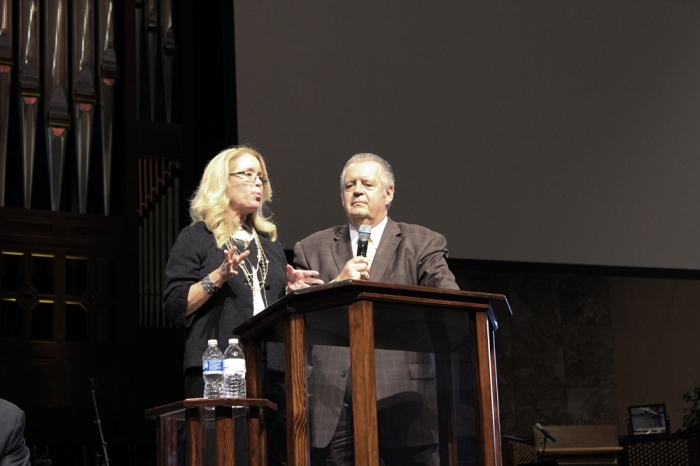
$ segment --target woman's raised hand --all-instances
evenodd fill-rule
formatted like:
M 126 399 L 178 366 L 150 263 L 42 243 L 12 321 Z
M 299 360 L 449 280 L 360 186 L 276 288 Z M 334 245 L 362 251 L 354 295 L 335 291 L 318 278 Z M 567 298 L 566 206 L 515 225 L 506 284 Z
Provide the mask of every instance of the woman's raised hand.
M 224 282 L 225 282 L 234 276 L 238 275 L 237 269 L 240 263 L 250 254 L 250 250 L 247 250 L 239 254 L 236 247 L 234 246 L 228 250 L 224 250 L 224 259 L 221 265 L 212 275 L 212 281 L 218 286 L 222 286 Z M 214 275 L 218 275 L 218 280 L 214 280 Z

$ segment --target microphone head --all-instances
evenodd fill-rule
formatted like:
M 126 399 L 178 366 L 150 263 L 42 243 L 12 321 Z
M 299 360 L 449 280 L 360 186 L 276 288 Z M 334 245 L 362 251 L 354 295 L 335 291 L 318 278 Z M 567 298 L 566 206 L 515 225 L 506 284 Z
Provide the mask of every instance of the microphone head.
M 534 426 L 536 429 L 541 430 L 543 429 L 542 425 L 540 423 L 536 423 Z
M 364 224 L 359 227 L 358 231 L 359 237 L 359 241 L 363 241 L 365 242 L 369 241 L 369 239 L 371 235 L 371 227 L 368 225 L 364 225 Z

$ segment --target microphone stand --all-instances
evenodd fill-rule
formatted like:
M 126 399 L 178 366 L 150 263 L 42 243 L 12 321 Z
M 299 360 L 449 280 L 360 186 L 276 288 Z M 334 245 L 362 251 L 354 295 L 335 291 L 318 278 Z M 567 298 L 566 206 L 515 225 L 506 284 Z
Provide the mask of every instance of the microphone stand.
M 543 437 L 542 447 L 542 451 L 540 459 L 540 462 L 543 462 L 545 457 L 545 452 L 547 440 L 548 437 L 545 434 Z
M 546 435 L 543 438 L 542 446 L 542 450 L 541 454 L 537 463 L 527 463 L 530 464 L 540 466 L 558 466 L 559 463 L 555 460 L 546 460 L 545 455 L 546 445 L 548 438 Z
M 100 436 L 102 447 L 104 459 L 104 466 L 109 466 L 109 459 L 107 451 L 107 444 L 104 438 L 103 431 L 101 425 L 101 421 L 99 415 L 98 408 L 96 400 L 96 394 L 97 382 L 95 378 L 90 378 L 89 381 L 91 386 L 91 390 L 95 413 L 96 419 L 94 422 L 97 424 Z

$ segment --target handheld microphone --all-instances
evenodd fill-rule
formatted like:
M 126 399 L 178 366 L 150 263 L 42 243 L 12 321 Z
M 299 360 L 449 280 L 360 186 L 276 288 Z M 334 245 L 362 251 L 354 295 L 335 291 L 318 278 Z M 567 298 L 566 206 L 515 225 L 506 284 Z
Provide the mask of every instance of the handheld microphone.
M 357 256 L 367 257 L 368 245 L 369 240 L 371 235 L 371 227 L 368 225 L 361 225 L 358 231 L 358 235 Z
M 545 429 L 540 423 L 535 423 L 534 428 L 538 430 L 547 438 L 548 438 L 554 442 L 558 441 L 552 436 L 550 432 Z

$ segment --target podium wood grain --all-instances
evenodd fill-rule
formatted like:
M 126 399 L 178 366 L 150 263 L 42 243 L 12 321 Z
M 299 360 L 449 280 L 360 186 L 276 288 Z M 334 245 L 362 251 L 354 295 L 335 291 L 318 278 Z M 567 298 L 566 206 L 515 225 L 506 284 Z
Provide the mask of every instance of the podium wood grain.
M 348 311 L 352 388 L 353 410 L 353 427 L 355 458 L 356 464 L 374 466 L 380 466 L 379 453 L 375 362 L 374 339 L 373 308 L 371 301 L 358 301 L 350 305 Z

